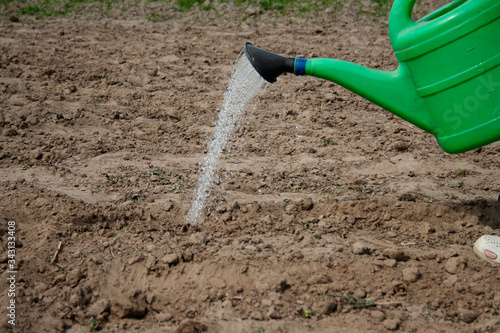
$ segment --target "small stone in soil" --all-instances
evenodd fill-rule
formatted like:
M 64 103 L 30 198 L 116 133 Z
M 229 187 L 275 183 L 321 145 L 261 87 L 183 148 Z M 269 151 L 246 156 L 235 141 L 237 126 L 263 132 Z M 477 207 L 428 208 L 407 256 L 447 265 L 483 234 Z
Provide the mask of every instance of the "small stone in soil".
M 421 276 L 421 275 L 417 267 L 410 267 L 403 269 L 403 279 L 408 282 L 410 282 L 412 283 L 417 281 Z
M 402 249 L 401 249 L 388 248 L 383 251 L 383 255 L 388 258 L 397 260 L 398 261 L 407 261 L 409 258 Z
M 314 204 L 312 199 L 310 198 L 305 198 L 301 203 L 301 209 L 304 210 L 311 210 L 313 208 Z
M 466 268 L 467 264 L 467 259 L 463 257 L 453 257 L 448 259 L 445 265 L 445 268 L 448 273 L 452 274 L 456 274 L 462 271 Z
M 468 323 L 472 323 L 477 317 L 477 314 L 473 311 L 468 309 L 460 308 L 458 311 L 460 319 L 461 320 L 464 322 Z
M 371 317 L 381 322 L 381 321 L 385 320 L 386 316 L 385 315 L 382 311 L 376 310 L 370 312 Z
M 353 244 L 353 253 L 358 255 L 369 254 L 370 252 L 370 251 L 369 247 L 365 244 L 360 242 L 357 242 Z
M 395 319 L 385 319 L 382 324 L 386 329 L 391 331 L 398 330 L 399 328 L 400 323 L 399 320 Z
M 162 260 L 163 262 L 168 264 L 172 266 L 177 264 L 179 262 L 179 258 L 178 254 L 174 253 L 170 254 L 168 254 L 163 257 Z

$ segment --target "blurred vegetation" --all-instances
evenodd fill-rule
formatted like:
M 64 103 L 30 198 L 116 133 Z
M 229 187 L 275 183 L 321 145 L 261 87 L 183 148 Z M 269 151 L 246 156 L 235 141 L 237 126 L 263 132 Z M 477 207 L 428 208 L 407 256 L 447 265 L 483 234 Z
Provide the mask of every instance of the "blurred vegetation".
M 25 17 L 30 17 L 37 20 L 57 16 L 64 16 L 77 10 L 91 7 L 96 10 L 100 10 L 104 16 L 111 10 L 121 10 L 126 11 L 128 6 L 147 6 L 164 4 L 171 7 L 180 12 L 190 11 L 196 8 L 207 11 L 213 10 L 217 11 L 218 5 L 226 3 L 245 9 L 251 6 L 258 9 L 260 13 L 273 12 L 279 15 L 288 15 L 293 12 L 301 15 L 330 8 L 334 10 L 348 3 L 358 4 L 360 14 L 386 15 L 389 10 L 393 0 L 40 0 L 0 0 L 0 15 L 9 14 L 11 21 Z M 161 21 L 164 16 L 153 12 L 149 19 L 153 21 Z

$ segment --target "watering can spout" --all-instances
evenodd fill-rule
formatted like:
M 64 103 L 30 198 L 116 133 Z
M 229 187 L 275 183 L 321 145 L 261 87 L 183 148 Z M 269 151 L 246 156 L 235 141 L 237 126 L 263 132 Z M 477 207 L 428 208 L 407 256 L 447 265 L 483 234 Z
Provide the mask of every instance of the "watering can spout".
M 416 89 L 409 74 L 404 66 L 400 66 L 396 71 L 390 72 L 366 68 L 356 64 L 335 59 L 313 59 L 291 58 L 284 57 L 259 48 L 247 42 L 245 46 L 245 52 L 250 62 L 259 74 L 270 83 L 276 82 L 276 78 L 283 73 L 292 73 L 298 75 L 309 75 L 328 80 L 334 82 L 367 99 L 400 117 L 427 131 L 432 133 L 432 126 L 420 97 L 416 94 Z
M 287 72 L 290 73 L 294 73 L 295 59 L 281 56 L 254 46 L 250 43 L 246 43 L 244 51 L 247 57 L 257 72 L 267 81 L 271 83 L 276 82 L 276 78 L 280 75 Z

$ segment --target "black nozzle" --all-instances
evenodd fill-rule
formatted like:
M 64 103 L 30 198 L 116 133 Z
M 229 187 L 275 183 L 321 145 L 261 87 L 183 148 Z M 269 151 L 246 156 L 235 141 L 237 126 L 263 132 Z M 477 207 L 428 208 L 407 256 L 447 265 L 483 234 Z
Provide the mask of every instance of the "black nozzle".
M 276 78 L 280 75 L 286 72 L 290 73 L 294 73 L 295 62 L 295 58 L 284 57 L 262 49 L 255 46 L 249 43 L 245 43 L 245 53 L 250 62 L 257 72 L 267 81 L 271 83 L 276 82 Z

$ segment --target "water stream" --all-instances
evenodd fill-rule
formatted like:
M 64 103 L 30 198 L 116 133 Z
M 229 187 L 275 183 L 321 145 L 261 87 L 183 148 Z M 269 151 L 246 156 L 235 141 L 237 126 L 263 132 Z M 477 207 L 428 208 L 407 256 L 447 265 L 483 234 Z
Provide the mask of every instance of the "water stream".
M 234 128 L 244 111 L 257 94 L 266 88 L 268 84 L 255 70 L 242 50 L 235 64 L 234 69 L 224 96 L 221 110 L 219 111 L 219 115 L 208 150 L 202 169 L 202 173 L 198 181 L 197 187 L 194 193 L 193 200 L 189 211 L 187 215 L 187 220 L 192 224 L 197 224 L 202 222 L 201 215 L 211 191 L 215 172 L 222 152 Z

